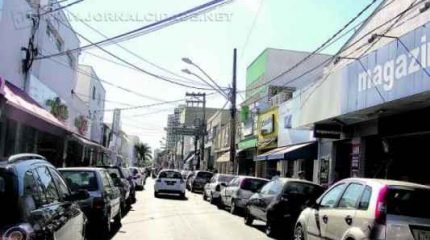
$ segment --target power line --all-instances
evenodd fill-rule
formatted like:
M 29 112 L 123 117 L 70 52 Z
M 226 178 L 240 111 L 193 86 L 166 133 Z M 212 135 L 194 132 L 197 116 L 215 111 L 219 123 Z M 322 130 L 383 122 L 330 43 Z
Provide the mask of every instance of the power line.
M 123 46 L 119 43 L 115 43 L 115 45 L 135 57 L 149 64 L 154 67 L 171 74 L 182 79 L 189 81 L 189 83 L 197 83 L 197 82 L 190 79 L 184 77 L 170 70 L 159 65 L 144 58 L 140 55 L 134 52 Z M 101 36 L 105 38 L 108 38 L 108 36 L 86 22 L 84 21 L 79 21 L 90 29 L 97 33 Z M 87 52 L 87 53 L 105 60 L 110 61 L 97 55 Z M 66 10 L 67 12 L 77 19 L 77 16 L 70 11 Z M 120 65 L 122 64 L 120 63 L 112 61 L 110 62 Z M 126 65 L 122 65 L 122 66 L 134 69 Z
M 213 9 L 213 8 L 231 1 L 217 0 L 213 0 L 206 3 L 172 16 L 157 22 L 149 24 L 145 26 L 117 35 L 113 37 L 89 44 L 85 46 L 58 53 L 47 56 L 43 56 L 35 59 L 42 59 L 54 57 L 63 55 L 67 54 L 71 52 L 84 50 L 90 47 L 97 46 L 106 43 L 119 43 L 120 39 L 131 35 L 137 33 L 156 27 L 163 24 L 168 23 L 173 20 L 177 21 L 182 19 L 191 17 L 195 15 L 198 15 L 209 10 Z
M 245 50 L 247 47 L 251 36 L 255 27 L 259 16 L 263 7 L 264 1 L 265 0 L 260 0 L 260 4 L 259 5 L 256 13 L 250 28 L 247 35 L 241 51 L 242 51 L 240 58 L 241 61 L 244 56 Z
M 214 90 L 212 89 L 197 87 L 190 85 L 174 81 L 169 79 L 165 77 L 148 71 L 116 55 L 100 46 L 96 44 L 93 44 L 102 51 L 114 58 L 130 66 L 143 73 L 153 77 L 157 79 L 163 80 L 163 81 L 183 87 L 191 88 L 201 90 Z M 75 30 L 59 19 L 55 17 L 54 17 L 57 21 L 67 28 L 74 32 L 74 33 L 88 42 L 93 43 L 93 42 Z
M 372 2 L 368 4 L 368 5 L 349 21 L 340 29 L 338 31 L 322 44 L 315 50 L 301 60 L 285 71 L 279 74 L 275 77 L 270 80 L 252 88 L 245 90 L 247 91 L 251 91 L 259 89 L 262 87 L 267 85 L 283 76 L 288 73 L 293 71 L 295 69 L 314 56 L 320 52 L 321 50 L 334 43 L 334 42 L 331 41 L 336 38 L 346 29 L 353 23 L 370 8 L 379 0 L 372 0 Z

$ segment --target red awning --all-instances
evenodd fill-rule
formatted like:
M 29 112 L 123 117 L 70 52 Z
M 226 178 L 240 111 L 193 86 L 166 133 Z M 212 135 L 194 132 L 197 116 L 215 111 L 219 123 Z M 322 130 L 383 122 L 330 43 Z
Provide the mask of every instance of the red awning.
M 4 90 L 4 95 L 6 99 L 6 104 L 11 106 L 17 109 L 27 113 L 40 119 L 46 122 L 51 125 L 61 128 L 69 132 L 72 132 L 67 126 L 66 124 L 60 121 L 55 117 L 48 111 L 42 107 L 33 99 L 26 93 L 22 90 L 7 82 L 5 83 Z

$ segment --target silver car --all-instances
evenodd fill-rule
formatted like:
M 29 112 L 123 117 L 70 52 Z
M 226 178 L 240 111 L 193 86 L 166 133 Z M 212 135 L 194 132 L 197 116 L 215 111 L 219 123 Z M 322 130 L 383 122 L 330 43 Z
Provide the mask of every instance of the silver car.
M 207 183 L 204 187 L 203 196 L 203 200 L 209 199 L 210 203 L 214 203 L 220 200 L 220 192 L 222 188 L 226 186 L 226 184 L 230 182 L 235 176 L 236 175 L 220 174 L 215 174 L 211 179 L 209 183 Z
M 235 213 L 239 210 L 245 209 L 246 204 L 251 196 L 267 183 L 270 182 L 266 179 L 247 176 L 238 176 L 227 184 L 226 187 L 221 189 L 221 200 L 219 203 L 219 208 L 229 207 L 231 213 Z
M 324 193 L 315 203 L 311 203 L 301 214 L 295 226 L 294 239 L 298 240 L 335 239 L 343 240 L 362 239 L 373 239 L 380 240 L 384 239 L 419 240 L 430 239 L 430 187 L 406 182 L 386 180 L 352 178 L 338 182 Z

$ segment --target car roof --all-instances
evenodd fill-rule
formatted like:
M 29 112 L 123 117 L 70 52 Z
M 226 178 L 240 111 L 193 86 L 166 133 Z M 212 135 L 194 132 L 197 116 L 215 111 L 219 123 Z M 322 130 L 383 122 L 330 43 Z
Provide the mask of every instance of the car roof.
M 320 185 L 310 181 L 301 179 L 291 178 L 279 178 L 277 179 L 283 182 L 283 183 L 292 182 L 296 182 L 309 184 L 317 186 L 318 186 L 322 187 Z
M 167 171 L 171 171 L 181 173 L 179 170 L 171 169 L 164 169 L 160 171 L 160 173 L 163 172 Z
M 428 186 L 416 183 L 402 181 L 396 180 L 383 179 L 369 178 L 347 178 L 349 179 L 344 179 L 340 182 L 346 181 L 347 182 L 355 181 L 364 182 L 369 185 L 375 184 L 393 186 L 401 186 L 408 187 L 421 188 L 425 188 L 430 190 L 430 187 Z
M 17 169 L 28 168 L 32 166 L 33 165 L 45 165 L 50 166 L 55 168 L 51 163 L 45 160 L 37 159 L 30 159 L 26 160 L 20 160 L 12 162 L 6 161 L 0 161 L 0 168 L 6 168 L 11 167 Z
M 59 171 L 97 171 L 104 170 L 103 168 L 87 167 L 71 167 L 69 168 L 58 168 Z
M 250 176 L 238 175 L 240 176 L 236 176 L 242 180 L 243 179 L 249 179 L 260 180 L 269 181 L 268 179 L 256 177 Z

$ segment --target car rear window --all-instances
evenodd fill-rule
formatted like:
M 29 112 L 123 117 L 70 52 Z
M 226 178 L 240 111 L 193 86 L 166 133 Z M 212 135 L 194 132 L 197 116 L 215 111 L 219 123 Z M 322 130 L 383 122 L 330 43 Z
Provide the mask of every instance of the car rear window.
M 98 189 L 98 185 L 97 178 L 95 173 L 91 171 L 61 171 L 62 174 L 66 181 L 66 182 L 72 191 L 84 190 L 91 191 L 97 191 Z
M 322 187 L 315 185 L 305 183 L 301 182 L 288 182 L 284 190 L 284 193 L 291 195 L 300 195 L 305 196 L 309 198 L 314 199 L 318 198 L 324 191 Z
M 178 179 L 182 179 L 182 175 L 178 172 L 170 171 L 164 171 L 159 174 L 159 178 L 169 178 Z
M 406 216 L 420 218 L 430 218 L 430 209 L 429 205 L 430 201 L 430 190 L 426 189 L 414 188 L 398 188 L 394 187 L 389 189 L 386 199 L 387 205 L 387 213 L 389 214 Z
M 122 178 L 123 175 L 122 175 L 118 169 L 114 168 L 108 168 L 106 169 L 110 175 L 114 174 L 118 177 L 116 178 Z
M 17 194 L 15 186 L 16 183 L 15 178 L 12 174 L 5 170 L 0 169 L 0 212 L 2 216 L 0 219 L 0 226 L 4 226 L 4 225 L 16 223 L 20 217 L 19 214 L 20 212 L 18 208 L 17 202 L 18 202 L 17 198 Z
M 220 182 L 227 183 L 231 181 L 235 176 L 224 175 L 220 175 L 218 178 L 219 183 Z
M 213 175 L 212 173 L 206 172 L 198 172 L 196 177 L 199 178 L 207 179 L 211 179 Z
M 244 179 L 241 184 L 241 189 L 246 190 L 253 192 L 256 192 L 264 186 L 268 181 L 257 179 Z

